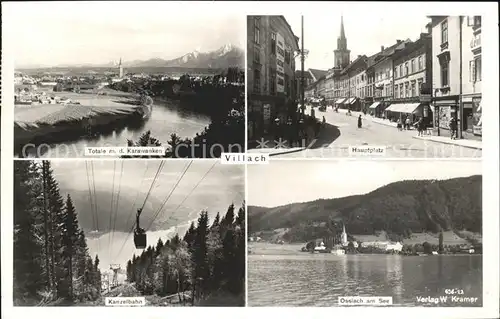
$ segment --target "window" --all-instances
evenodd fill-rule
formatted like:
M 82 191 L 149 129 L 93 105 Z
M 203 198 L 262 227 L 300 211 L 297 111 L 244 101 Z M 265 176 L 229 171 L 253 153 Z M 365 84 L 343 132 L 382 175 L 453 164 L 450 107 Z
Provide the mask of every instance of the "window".
M 402 64 L 398 67 L 400 68 L 399 72 L 399 76 L 402 77 L 404 75 L 403 72 L 403 65 Z
M 467 19 L 467 25 L 473 27 L 480 27 L 481 25 L 481 16 L 468 16 Z
M 254 23 L 254 41 L 256 44 L 260 44 L 260 18 L 255 18 Z
M 260 50 L 258 48 L 254 48 L 254 62 L 258 64 L 260 64 Z
M 470 81 L 472 82 L 476 82 L 481 81 L 481 56 L 479 56 L 479 57 L 471 61 L 470 60 L 469 67 Z
M 422 79 L 418 79 L 417 88 L 417 94 L 420 95 L 420 91 L 422 88 L 423 83 L 423 79 L 421 78 Z
M 391 89 L 391 85 L 389 84 L 390 85 L 386 85 L 385 88 L 385 96 L 390 96 L 392 95 L 391 92 L 392 94 Z
M 254 73 L 253 71 L 254 77 L 254 92 L 260 93 L 260 87 L 261 83 L 260 78 L 260 70 L 256 68 L 254 68 Z
M 395 85 L 395 98 L 399 98 L 399 90 L 398 87 L 399 89 L 398 85 Z
M 388 78 L 389 80 L 390 76 L 390 69 L 387 69 L 386 72 L 386 78 Z
M 410 87 L 409 82 L 406 82 L 405 85 L 405 95 L 406 97 L 410 97 L 411 96 L 410 93 Z
M 405 74 L 403 75 L 408 75 L 409 73 L 409 64 L 410 63 L 406 62 L 404 68 L 405 66 Z
M 405 96 L 404 91 L 403 84 L 400 84 L 399 86 L 400 98 L 404 98 Z
M 444 62 L 440 65 L 441 67 L 440 73 L 441 75 L 441 87 L 444 87 L 449 86 L 449 62 Z
M 417 82 L 413 81 L 411 83 L 411 97 L 413 97 L 417 96 L 416 91 L 416 83 Z
M 423 58 L 424 57 L 420 56 L 418 58 L 418 71 L 424 70 L 423 69 Z
M 276 70 L 271 68 L 269 68 L 269 86 L 270 94 L 273 95 L 276 93 Z
M 412 59 L 411 62 L 411 73 L 413 73 L 417 71 L 415 65 L 415 59 Z
M 285 50 L 285 62 L 286 64 L 290 64 L 291 58 L 291 52 L 289 50 Z
M 272 32 L 271 35 L 271 39 L 270 44 L 271 54 L 276 54 L 276 33 Z
M 448 42 L 448 25 L 447 20 L 446 20 L 441 23 L 441 44 L 444 44 Z

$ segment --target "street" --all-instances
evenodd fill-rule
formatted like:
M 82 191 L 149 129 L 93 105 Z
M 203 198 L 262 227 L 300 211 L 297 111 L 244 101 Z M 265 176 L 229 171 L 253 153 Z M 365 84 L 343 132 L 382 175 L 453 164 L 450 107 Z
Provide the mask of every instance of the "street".
M 351 155 L 348 147 L 355 146 L 386 147 L 386 151 L 383 156 L 377 155 L 377 157 L 394 158 L 461 158 L 482 157 L 482 150 L 412 138 L 418 134 L 415 130 L 405 131 L 399 131 L 393 127 L 373 122 L 368 117 L 363 115 L 362 128 L 357 128 L 358 115 L 354 112 L 350 117 L 342 112 L 337 113 L 330 107 L 324 113 L 315 109 L 316 117 L 321 121 L 324 115 L 326 123 L 315 143 L 303 150 L 275 155 L 277 157 L 295 158 L 299 157 L 316 158 L 348 157 L 353 156 L 359 157 L 367 155 Z M 310 114 L 309 107 L 305 113 Z M 449 133 L 445 131 L 444 136 Z

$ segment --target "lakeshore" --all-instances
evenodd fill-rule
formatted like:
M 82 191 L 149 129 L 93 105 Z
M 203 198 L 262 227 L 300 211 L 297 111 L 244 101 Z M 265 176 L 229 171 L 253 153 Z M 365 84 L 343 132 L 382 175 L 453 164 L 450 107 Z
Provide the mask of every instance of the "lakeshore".
M 247 244 L 248 254 L 250 255 L 273 256 L 285 256 L 324 255 L 331 256 L 334 254 L 313 254 L 310 252 L 306 252 L 300 250 L 305 246 L 305 244 L 297 243 L 288 243 L 280 244 L 265 242 L 250 242 Z M 380 253 L 353 253 L 348 255 L 368 256 L 377 255 L 387 255 Z M 467 256 L 472 254 L 462 253 L 451 253 L 447 254 L 440 254 L 443 256 Z M 414 257 L 422 257 L 433 256 L 431 255 L 408 255 L 400 254 L 401 256 Z M 481 254 L 475 253 L 474 255 L 483 255 Z

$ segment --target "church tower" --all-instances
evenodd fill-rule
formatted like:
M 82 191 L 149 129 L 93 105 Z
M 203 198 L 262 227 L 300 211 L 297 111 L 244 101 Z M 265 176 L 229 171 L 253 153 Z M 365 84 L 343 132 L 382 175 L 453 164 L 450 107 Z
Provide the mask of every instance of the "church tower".
M 345 67 L 349 64 L 350 58 L 350 50 L 347 49 L 347 40 L 345 34 L 344 26 L 343 22 L 343 18 L 341 15 L 341 20 L 340 35 L 338 39 L 337 40 L 337 49 L 334 51 L 335 67 L 341 69 Z
M 118 64 L 119 70 L 119 78 L 123 78 L 124 73 L 123 71 L 122 60 L 120 57 L 119 66 Z
M 341 235 L 341 244 L 342 246 L 346 246 L 348 245 L 347 234 L 345 228 L 345 224 L 343 224 L 343 231 Z

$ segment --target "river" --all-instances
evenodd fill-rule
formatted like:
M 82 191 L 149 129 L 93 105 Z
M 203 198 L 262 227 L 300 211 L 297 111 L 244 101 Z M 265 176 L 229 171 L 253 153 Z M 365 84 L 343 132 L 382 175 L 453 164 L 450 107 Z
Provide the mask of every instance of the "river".
M 296 255 L 248 255 L 248 306 L 338 306 L 338 297 L 361 296 L 372 297 L 385 296 L 393 298 L 393 305 L 402 306 L 482 306 L 482 255 L 407 256 L 391 255 L 349 255 L 339 256 L 324 254 L 297 253 Z M 464 294 L 460 297 L 479 297 L 475 303 L 463 303 L 451 300 L 451 294 L 445 303 L 421 302 L 416 297 L 436 297 L 445 296 L 447 288 L 463 290 Z
M 84 157 L 84 153 L 85 147 L 122 146 L 127 146 L 127 139 L 135 141 L 145 132 L 150 130 L 153 137 L 159 140 L 165 147 L 170 139 L 171 134 L 175 133 L 182 138 L 193 138 L 197 133 L 201 133 L 205 127 L 209 125 L 211 121 L 208 116 L 196 113 L 181 107 L 177 101 L 155 101 L 152 110 L 151 116 L 139 125 L 122 127 L 118 128 L 110 133 L 89 137 L 82 137 L 77 140 L 68 141 L 65 143 L 49 144 L 42 147 L 27 149 L 28 157 L 35 157 L 37 149 L 40 157 L 64 158 L 69 157 Z

